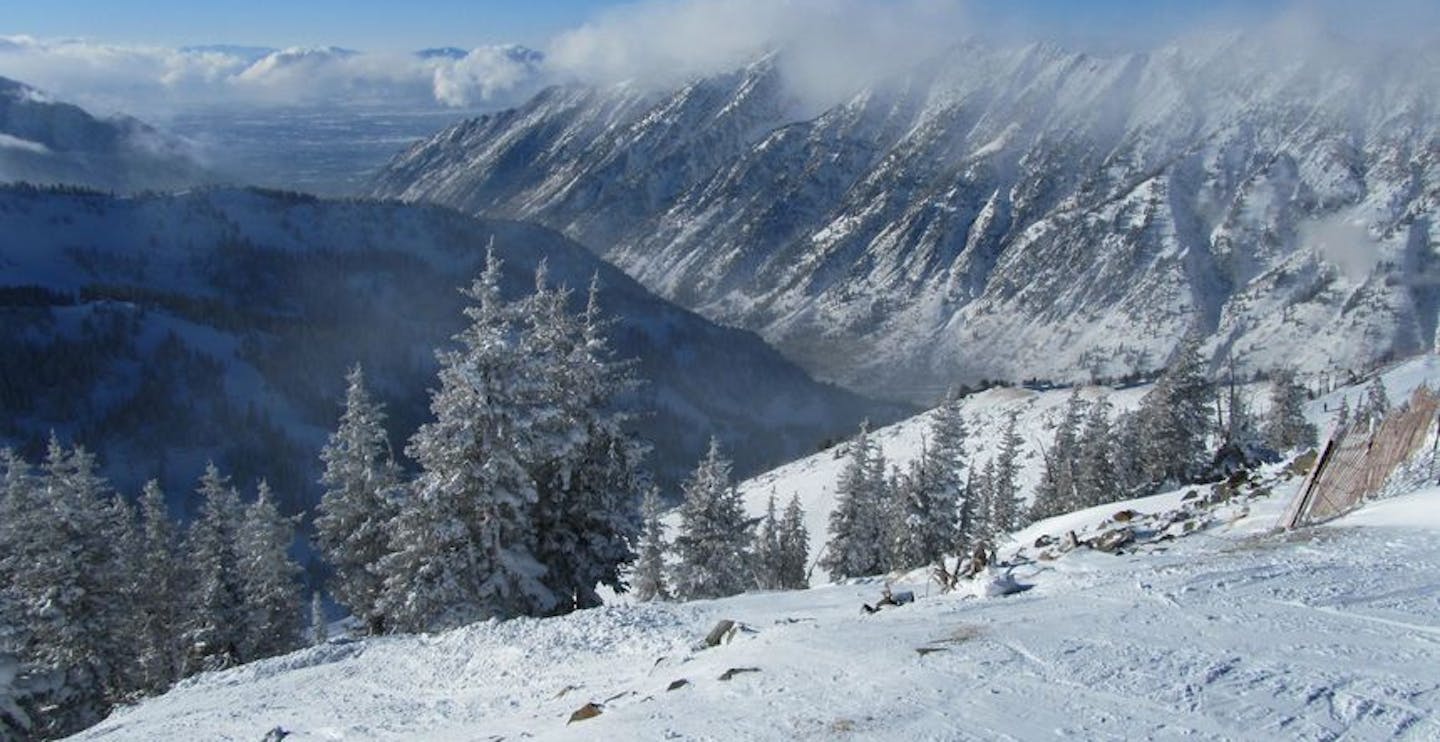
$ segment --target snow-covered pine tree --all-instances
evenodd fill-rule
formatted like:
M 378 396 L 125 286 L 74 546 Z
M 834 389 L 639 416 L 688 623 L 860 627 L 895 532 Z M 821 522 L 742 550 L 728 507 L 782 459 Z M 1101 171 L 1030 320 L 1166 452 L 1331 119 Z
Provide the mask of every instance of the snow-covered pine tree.
M 364 623 L 369 634 L 384 632 L 385 620 L 378 606 L 383 585 L 380 563 L 390 549 L 388 529 L 396 514 L 400 485 L 399 470 L 392 458 L 384 426 L 385 412 L 365 386 L 363 370 L 357 364 L 347 375 L 346 402 L 337 428 L 320 454 L 325 467 L 320 481 L 325 487 L 314 524 L 316 540 L 327 563 L 332 567 L 331 590 L 336 600 Z
M 990 503 L 989 524 L 993 540 L 1008 534 L 1023 525 L 1023 509 L 1018 480 L 1021 463 L 1019 459 L 1023 442 L 1017 431 L 1018 413 L 1011 411 L 1002 432 L 999 450 L 994 462 L 994 471 L 989 475 Z
M 1052 445 L 1045 453 L 1045 466 L 1030 512 L 1030 520 L 1037 520 L 1073 511 L 1080 507 L 1077 482 L 1079 451 L 1078 440 L 1087 405 L 1076 388 L 1068 399 L 1060 420 L 1056 426 Z
M 237 534 L 241 589 L 247 615 L 245 635 L 241 654 L 245 661 L 283 654 L 300 646 L 302 629 L 302 597 L 298 579 L 301 569 L 289 556 L 289 549 L 294 539 L 294 521 L 280 513 L 268 483 L 262 479 L 258 484 L 256 500 L 244 509 L 244 517 Z
M 1208 463 L 1207 433 L 1211 428 L 1211 386 L 1199 349 L 1199 336 L 1192 335 L 1182 343 L 1175 359 L 1166 369 L 1142 401 L 1139 416 L 1140 467 L 1151 489 L 1170 484 L 1178 484 L 1193 481 Z
M 883 472 L 883 457 L 879 456 L 870 440 L 867 421 L 850 443 L 848 459 L 836 485 L 836 505 L 829 518 L 829 540 L 821 564 L 834 579 L 875 574 L 885 570 L 886 503 L 884 488 L 879 485 L 883 476 L 876 477 L 877 470 Z
M 329 641 L 329 623 L 324 610 L 322 591 L 317 588 L 312 593 L 310 607 L 311 645 L 323 645 Z
M 968 433 L 962 410 L 962 398 L 955 389 L 950 389 L 940 406 L 933 412 L 928 430 L 928 442 L 922 460 L 926 480 L 931 488 L 931 512 L 927 523 L 925 541 L 926 563 L 934 562 L 965 539 L 964 529 L 970 527 L 961 506 L 966 490 L 965 444 Z
M 941 468 L 928 461 L 933 456 L 927 446 L 922 446 L 921 457 L 911 461 L 904 473 L 897 473 L 891 488 L 895 503 L 895 527 L 893 541 L 891 568 L 910 569 L 938 562 L 954 545 L 957 514 L 955 504 L 931 476 Z
M 1139 409 L 1118 414 L 1111 426 L 1115 442 L 1113 448 L 1115 469 L 1119 490 L 1115 499 L 1138 496 L 1149 492 L 1151 485 L 1147 478 L 1145 467 L 1145 446 L 1143 442 L 1142 421 Z
M 1113 406 L 1105 395 L 1091 403 L 1079 437 L 1076 486 L 1078 500 L 1077 507 L 1090 507 L 1119 499 L 1124 491 L 1115 462 L 1115 447 L 1110 418 Z
M 1354 426 L 1366 426 L 1377 424 L 1390 411 L 1391 403 L 1385 386 L 1381 377 L 1377 374 L 1366 387 L 1364 398 L 1356 407 L 1354 414 Z
M 652 487 L 647 490 L 642 507 L 643 526 L 639 554 L 631 580 L 631 593 L 637 601 L 667 600 L 670 596 L 665 577 L 665 567 L 664 558 L 666 547 L 659 492 L 657 488 Z
M 250 630 L 243 589 L 238 548 L 238 531 L 246 516 L 238 494 L 212 462 L 207 464 L 197 491 L 201 500 L 199 515 L 189 528 L 184 545 L 185 560 L 189 565 L 193 582 L 187 588 L 189 602 L 184 630 L 187 659 L 187 674 L 204 670 L 230 667 L 245 660 L 242 654 Z
M 535 526 L 538 537 L 535 556 L 546 569 L 543 580 L 558 598 L 557 612 L 600 605 L 597 584 L 622 592 L 627 588 L 621 576 L 623 566 L 635 558 L 633 547 L 641 532 L 640 495 L 643 489 L 640 461 L 646 449 L 623 432 L 625 417 L 614 409 L 615 398 L 636 386 L 631 363 L 614 361 L 606 335 L 611 324 L 600 310 L 598 276 L 592 276 L 585 310 L 578 318 L 568 313 L 568 290 L 549 288 L 544 262 L 537 271 L 535 293 L 521 304 L 522 350 L 532 369 L 525 376 L 531 383 L 528 405 L 533 412 L 527 466 L 537 485 Z
M 1263 431 L 1266 444 L 1276 451 L 1282 452 L 1316 445 L 1317 432 L 1315 426 L 1306 419 L 1303 408 L 1307 397 L 1306 389 L 1298 382 L 1294 369 L 1283 368 L 1271 373 L 1271 403 L 1264 422 Z
M 959 513 L 956 525 L 955 552 L 962 556 L 970 553 L 976 543 L 986 538 L 989 504 L 985 497 L 985 486 L 977 470 L 978 466 L 970 466 L 959 508 Z
M 136 639 L 141 690 L 158 693 L 168 688 L 180 677 L 183 668 L 184 650 L 179 631 L 182 622 L 185 576 L 178 554 L 179 543 L 176 531 L 168 513 L 163 492 L 155 479 L 145 484 L 140 497 L 140 560 L 137 566 L 136 601 L 139 623 Z
M 683 486 L 684 500 L 679 509 L 681 524 L 673 545 L 677 561 L 673 568 L 672 589 L 676 597 L 685 600 L 721 597 L 743 592 L 753 583 L 749 549 L 751 542 L 750 527 L 738 493 L 730 479 L 731 462 L 723 455 L 718 438 L 712 438 L 707 454 Z
M 440 388 L 432 393 L 431 409 L 436 419 L 417 430 L 406 451 L 422 467 L 394 522 L 390 536 L 391 552 L 381 563 L 385 577 L 381 611 L 401 629 L 424 630 L 454 626 L 488 618 L 545 614 L 560 602 L 542 578 L 546 568 L 535 558 L 536 540 L 533 512 L 537 499 L 535 483 L 525 466 L 529 416 L 522 407 L 527 368 L 520 347 L 517 312 L 500 297 L 501 262 L 491 249 L 482 275 L 464 293 L 474 303 L 464 310 L 471 324 L 455 337 L 460 347 L 438 351 Z
M 67 451 L 52 434 L 39 475 L 30 475 L 28 467 L 15 456 L 6 461 L 7 521 L 0 524 L 5 548 L 0 553 L 0 573 L 7 578 L 5 592 L 13 643 L 24 673 L 37 690 L 29 699 L 33 733 L 43 737 L 59 736 L 98 721 L 113 702 L 125 696 L 128 666 L 133 656 L 124 633 L 128 598 L 121 594 L 129 584 L 120 561 L 123 547 L 111 540 L 128 537 L 117 532 L 107 484 L 96 474 L 94 458 L 80 447 Z
M 758 524 L 752 549 L 754 557 L 752 561 L 755 574 L 755 587 L 764 590 L 781 589 L 783 558 L 781 539 L 781 526 L 777 510 L 776 497 L 773 489 L 768 498 L 766 512 Z
M 780 554 L 781 552 L 779 586 L 783 589 L 803 589 L 808 587 L 807 567 L 809 548 L 809 535 L 804 523 L 804 513 L 797 494 L 793 494 L 786 508 L 780 527 Z

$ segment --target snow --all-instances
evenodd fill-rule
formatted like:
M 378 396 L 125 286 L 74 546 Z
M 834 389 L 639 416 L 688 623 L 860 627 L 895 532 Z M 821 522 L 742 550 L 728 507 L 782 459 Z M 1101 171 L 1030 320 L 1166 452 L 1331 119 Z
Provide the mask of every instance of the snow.
M 1080 550 L 1058 560 L 1019 565 L 1010 576 L 1033 589 L 1005 597 L 977 598 L 967 590 L 943 595 L 922 581 L 897 584 L 918 596 L 911 604 L 864 616 L 859 604 L 876 602 L 881 586 L 877 580 L 684 604 L 617 605 L 553 619 L 482 623 L 438 635 L 342 641 L 188 681 L 167 695 L 119 711 L 78 739 L 256 739 L 278 725 L 294 740 L 365 739 L 793 739 L 849 735 L 879 739 L 1104 738 L 1368 738 L 1433 739 L 1440 734 L 1440 691 L 1433 670 L 1440 658 L 1440 611 L 1434 576 L 1440 566 L 1440 521 L 1414 518 L 1440 495 L 1435 488 L 1375 504 L 1329 526 L 1284 535 L 1268 532 L 1297 478 L 1196 535 L 1120 556 Z M 723 617 L 743 624 L 728 643 L 700 649 L 701 638 Z M 1099 510 L 1048 522 L 1050 527 L 1096 527 Z M 1167 508 L 1184 496 L 1181 491 L 1147 499 L 1153 510 Z M 587 702 L 601 706 L 598 718 L 566 723 Z
M 998 550 L 1013 563 L 945 595 L 920 571 L 889 580 L 895 591 L 912 590 L 917 601 L 867 616 L 860 605 L 876 603 L 886 582 L 880 578 L 690 603 L 616 604 L 557 618 L 483 622 L 441 634 L 344 640 L 184 682 L 166 695 L 120 710 L 78 739 L 256 739 L 278 726 L 293 740 L 370 739 L 793 739 L 849 735 L 872 739 L 1145 738 L 1435 739 L 1440 736 L 1440 688 L 1433 671 L 1440 659 L 1440 486 L 1426 484 L 1317 528 L 1278 533 L 1273 526 L 1302 480 L 1277 464 L 1260 470 L 1255 490 L 1207 504 L 1208 486 L 1197 486 L 1057 516 L 1018 532 Z M 1000 419 L 1018 409 L 1027 438 L 1037 437 L 1069 393 L 994 389 L 971 397 L 966 406 L 975 448 L 990 448 Z M 747 502 L 762 501 L 771 486 L 801 492 L 815 524 L 828 512 L 827 493 L 842 460 L 825 451 L 743 484 Z M 1051 559 L 1034 542 L 1074 531 L 1083 540 L 1113 528 L 1122 510 L 1131 523 L 1163 524 L 1176 512 L 1199 514 L 1197 528 L 1172 528 L 1112 555 L 1081 547 Z M 1423 381 L 1440 378 L 1440 358 L 1428 356 L 1393 365 L 1382 376 L 1396 399 Z M 922 416 L 874 433 L 892 460 L 913 454 L 927 419 Z M 705 649 L 703 639 L 720 619 L 736 620 L 741 628 L 719 646 Z M 1315 401 L 1309 412 L 1323 424 L 1346 389 Z M 597 718 L 569 722 L 572 713 L 593 702 L 602 711 Z M 1111 394 L 1118 407 L 1132 406 L 1144 389 Z
M 1020 388 L 998 387 L 967 396 L 962 407 L 969 434 L 965 448 L 971 466 L 981 466 L 988 457 L 998 454 L 1001 434 L 1010 413 L 1017 414 L 1017 430 L 1024 441 L 1021 455 L 1020 490 L 1027 498 L 1040 480 L 1043 469 L 1042 447 L 1051 445 L 1054 424 L 1060 419 L 1071 389 L 1037 391 Z M 847 459 L 847 444 L 841 444 L 738 484 L 748 512 L 755 518 L 763 514 L 772 491 L 781 507 L 797 494 L 806 514 L 805 523 L 810 536 L 810 565 L 816 562 L 825 546 L 829 515 L 834 506 L 835 485 Z M 904 467 L 919 456 L 931 424 L 931 412 L 927 412 L 872 432 L 872 439 L 883 452 L 889 466 Z M 1117 413 L 1134 409 L 1149 386 L 1111 391 L 1100 387 L 1082 387 L 1081 397 L 1089 402 L 1106 393 Z M 817 568 L 811 574 L 812 585 L 824 583 L 826 574 Z

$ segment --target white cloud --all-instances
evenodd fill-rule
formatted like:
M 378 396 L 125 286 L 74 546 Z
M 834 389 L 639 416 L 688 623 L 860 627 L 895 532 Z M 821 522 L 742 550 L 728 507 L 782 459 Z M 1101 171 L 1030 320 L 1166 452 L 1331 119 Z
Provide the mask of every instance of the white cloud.
M 825 100 L 909 67 L 957 42 L 968 29 L 964 4 L 956 0 L 651 0 L 615 9 L 592 22 L 557 37 L 546 51 L 550 66 L 559 75 L 591 81 L 632 81 L 642 85 L 669 86 L 698 75 L 734 68 L 767 51 L 783 50 L 780 63 L 797 93 Z
M 42 143 L 24 139 L 0 132 L 0 149 L 9 149 L 44 155 L 50 153 L 50 149 Z
M 275 50 L 217 47 L 172 48 L 107 44 L 75 39 L 41 40 L 26 36 L 0 37 L 0 76 L 9 77 L 102 112 L 123 112 L 151 117 L 198 106 L 227 105 L 367 104 L 400 107 L 473 106 L 513 104 L 534 90 L 533 84 L 542 73 L 536 53 L 514 47 L 479 48 L 460 58 L 394 53 L 364 53 L 330 47 Z

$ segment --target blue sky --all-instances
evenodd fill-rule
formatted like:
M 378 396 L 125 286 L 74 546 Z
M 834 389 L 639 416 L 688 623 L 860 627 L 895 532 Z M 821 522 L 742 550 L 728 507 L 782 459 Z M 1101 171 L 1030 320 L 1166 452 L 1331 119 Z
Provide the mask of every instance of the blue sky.
M 441 45 L 470 46 L 511 41 L 539 47 L 556 33 L 579 25 L 606 9 L 626 2 L 614 0 L 275 0 L 11 0 L 0 22 L 0 34 L 26 34 L 38 37 L 83 37 L 98 41 L 166 45 L 222 43 L 280 46 L 329 44 L 368 49 L 407 49 Z M 1278 0 L 983 0 L 969 2 L 970 11 L 990 21 L 1065 35 L 1118 35 L 1170 33 L 1214 17 L 1271 11 L 1285 4 Z
M 404 49 L 442 45 L 471 46 L 504 41 L 539 45 L 554 33 L 581 23 L 595 11 L 619 3 L 613 0 L 248 0 L 12 0 L 0 20 L 0 34 L 26 34 L 38 37 L 84 37 L 102 41 L 176 46 L 201 43 L 223 43 L 279 46 L 331 44 L 376 49 Z

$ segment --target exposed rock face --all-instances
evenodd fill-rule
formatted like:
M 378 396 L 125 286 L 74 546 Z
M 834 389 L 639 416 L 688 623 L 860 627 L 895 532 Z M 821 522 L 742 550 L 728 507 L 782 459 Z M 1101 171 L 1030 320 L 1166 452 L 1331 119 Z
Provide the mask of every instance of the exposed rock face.
M 1435 214 L 1440 198 L 1440 136 L 1435 55 L 1272 54 L 1264 41 L 1226 36 L 1146 52 L 1096 57 L 1041 44 L 1007 50 L 970 42 L 903 78 L 872 87 L 822 111 L 804 110 L 788 89 L 779 55 L 660 94 L 629 86 L 549 88 L 518 109 L 456 125 L 396 157 L 374 182 L 376 195 L 442 202 L 470 212 L 536 220 L 585 243 L 657 292 L 710 317 L 756 330 L 814 372 L 868 392 L 928 401 L 946 383 L 988 377 L 1080 378 L 1162 366 L 1185 331 L 1199 329 L 1217 356 L 1233 353 L 1242 368 L 1266 368 L 1284 360 L 1308 372 L 1359 365 L 1432 347 L 1437 323 Z

